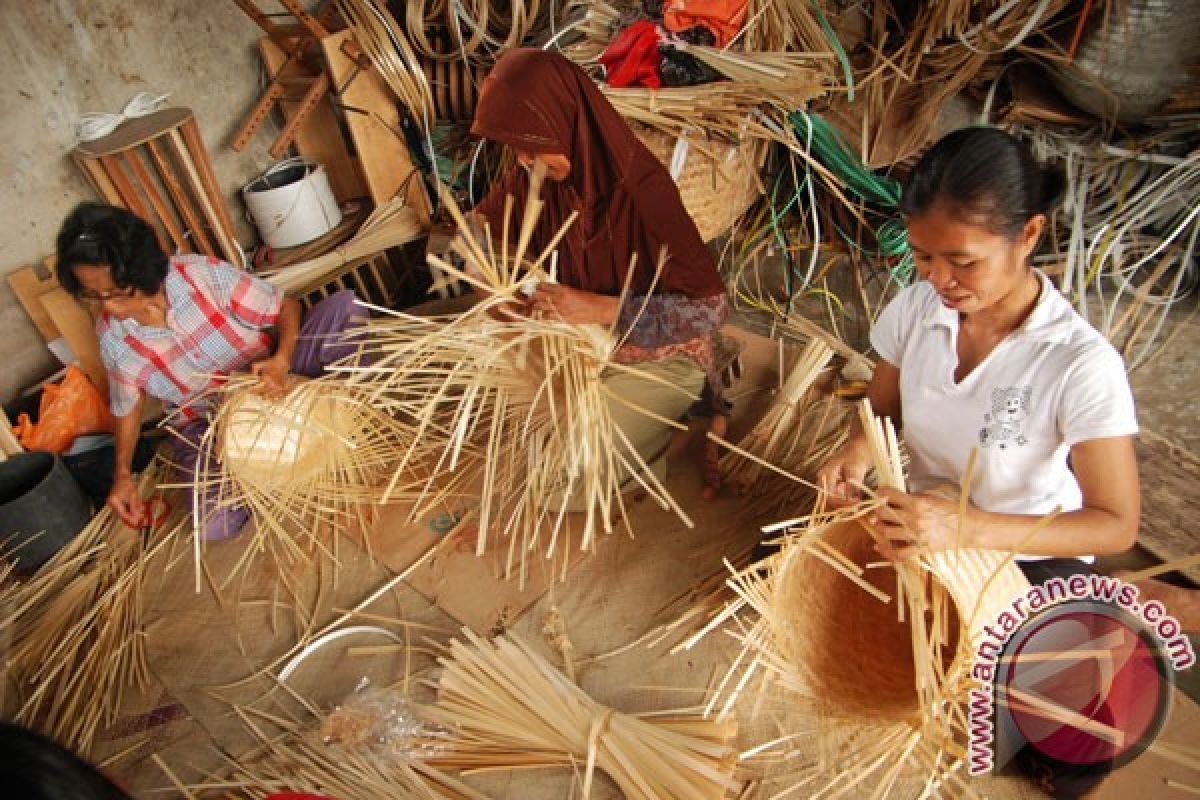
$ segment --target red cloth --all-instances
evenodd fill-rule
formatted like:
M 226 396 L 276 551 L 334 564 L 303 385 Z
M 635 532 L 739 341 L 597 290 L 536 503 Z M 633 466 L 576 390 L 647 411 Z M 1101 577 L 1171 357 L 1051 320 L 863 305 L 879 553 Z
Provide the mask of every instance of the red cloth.
M 632 253 L 638 254 L 631 287 L 633 294 L 647 294 L 663 247 L 669 254 L 656 290 L 696 298 L 724 294 L 725 288 L 714 260 L 688 214 L 670 174 L 637 137 L 585 72 L 559 54 L 533 49 L 515 49 L 501 56 L 483 86 L 471 133 L 525 152 L 567 155 L 571 173 L 562 181 L 547 180 L 542 188 L 543 211 L 534 230 L 533 246 L 539 249 L 547 244 L 574 210 L 580 215 L 558 245 L 560 281 L 570 287 L 616 297 L 625 283 Z M 492 232 L 501 230 L 506 194 L 513 194 L 516 209 L 523 209 L 529 185 L 525 171 L 517 165 L 508 171 L 475 210 L 488 219 Z
M 659 72 L 662 57 L 658 48 L 659 38 L 656 25 L 648 20 L 640 20 L 621 31 L 600 56 L 598 60 L 605 67 L 607 84 L 615 88 L 638 86 L 660 88 L 662 84 Z
M 710 29 L 716 37 L 716 47 L 725 47 L 740 31 L 745 19 L 748 0 L 671 0 L 664 9 L 664 27 L 673 32 L 683 31 L 698 25 L 702 25 Z

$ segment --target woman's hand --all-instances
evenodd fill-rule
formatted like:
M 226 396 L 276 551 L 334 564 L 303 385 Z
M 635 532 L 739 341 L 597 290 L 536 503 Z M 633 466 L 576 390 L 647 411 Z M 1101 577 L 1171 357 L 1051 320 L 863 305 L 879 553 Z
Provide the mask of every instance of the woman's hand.
M 288 375 L 290 366 L 289 361 L 280 354 L 276 354 L 251 364 L 248 371 L 260 378 L 259 394 L 272 399 L 278 399 L 286 392 Z
M 846 507 L 862 500 L 861 486 L 870 467 L 870 459 L 862 451 L 855 440 L 848 443 L 821 467 L 817 474 L 817 484 L 825 494 L 826 506 L 831 509 Z
M 543 282 L 538 285 L 530 301 L 530 310 L 546 317 L 574 324 L 589 324 L 611 325 L 617 317 L 620 299 L 572 288 L 561 284 Z
M 145 504 L 139 494 L 135 483 L 131 475 L 116 475 L 106 502 L 126 526 L 133 528 L 141 526 L 145 513 Z
M 974 546 L 970 520 L 975 506 L 967 505 L 967 517 L 960 526 L 959 502 L 939 494 L 929 493 L 909 494 L 892 488 L 880 488 L 876 494 L 887 503 L 871 515 L 867 521 L 876 535 L 880 554 L 894 561 L 903 561 L 914 556 Z

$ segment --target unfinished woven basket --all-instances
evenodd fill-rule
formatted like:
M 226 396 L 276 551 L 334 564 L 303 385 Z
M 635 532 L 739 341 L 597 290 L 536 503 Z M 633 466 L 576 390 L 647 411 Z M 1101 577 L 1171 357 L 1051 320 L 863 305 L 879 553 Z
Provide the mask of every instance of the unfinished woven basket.
M 710 141 L 694 141 L 688 148 L 684 165 L 676 181 L 685 208 L 692 217 L 703 240 L 708 242 L 729 230 L 742 214 L 748 210 L 760 193 L 759 171 L 766 150 L 761 141 L 746 140 L 739 144 Z M 630 127 L 652 153 L 669 169 L 676 150 L 676 139 L 652 128 L 631 122 Z
M 775 579 L 775 606 L 781 613 L 775 635 L 781 656 L 801 669 L 814 695 L 824 702 L 828 711 L 838 716 L 869 716 L 873 718 L 906 718 L 918 713 L 917 677 L 913 657 L 911 620 L 898 621 L 896 571 L 890 565 L 866 568 L 868 563 L 881 561 L 870 536 L 855 519 L 835 523 L 819 535 L 822 541 L 863 570 L 861 577 L 891 599 L 887 604 L 869 594 L 816 554 L 814 547 L 785 546 Z M 922 562 L 937 590 L 944 588 L 951 601 L 946 614 L 945 675 L 955 674 L 962 665 L 954 662 L 970 658 L 984 630 L 1017 597 L 1030 588 L 1021 570 L 1003 554 L 994 551 L 960 550 L 923 557 Z

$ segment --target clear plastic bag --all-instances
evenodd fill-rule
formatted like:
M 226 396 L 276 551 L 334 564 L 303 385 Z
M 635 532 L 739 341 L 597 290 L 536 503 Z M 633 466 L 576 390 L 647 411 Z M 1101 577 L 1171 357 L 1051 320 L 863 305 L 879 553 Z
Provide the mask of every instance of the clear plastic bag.
M 418 708 L 400 690 L 370 687 L 365 678 L 345 701 L 334 708 L 321 723 L 320 734 L 323 742 L 355 749 L 367 749 L 379 754 L 402 759 L 423 759 L 444 751 L 447 730 L 443 727 L 423 720 L 418 713 Z

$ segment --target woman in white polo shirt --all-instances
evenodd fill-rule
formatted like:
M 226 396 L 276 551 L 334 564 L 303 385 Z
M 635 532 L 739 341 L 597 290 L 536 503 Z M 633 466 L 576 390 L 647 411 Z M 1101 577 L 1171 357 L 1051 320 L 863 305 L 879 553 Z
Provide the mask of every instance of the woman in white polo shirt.
M 870 339 L 880 358 L 868 391 L 874 410 L 900 424 L 910 457 L 907 492 L 880 490 L 887 503 L 871 520 L 884 556 L 899 560 L 918 553 L 966 547 L 1014 552 L 1031 583 L 1086 571 L 1094 555 L 1124 552 L 1136 539 L 1140 509 L 1138 477 L 1132 437 L 1138 431 L 1132 397 L 1120 354 L 1080 316 L 1030 261 L 1062 187 L 1062 177 L 1038 164 L 1023 144 L 1000 130 L 980 127 L 955 131 L 938 142 L 917 164 L 905 188 L 902 203 L 920 281 L 899 293 L 878 318 Z M 1091 790 L 1115 764 L 1080 751 L 1065 760 L 1019 740 L 1013 747 L 1015 765 L 1054 797 L 1077 797 Z M 818 478 L 832 505 L 856 500 L 868 466 L 868 452 L 862 430 L 855 430 L 847 444 L 820 470 Z M 938 492 L 943 486 L 961 486 L 972 449 L 979 451 L 964 518 L 960 520 L 957 493 Z M 1058 507 L 1063 512 L 1031 536 L 1035 522 Z M 1111 712 L 1124 719 L 1130 712 L 1113 699 Z
M 908 493 L 882 490 L 888 504 L 873 520 L 892 558 L 953 548 L 960 541 L 958 502 L 934 491 L 944 485 L 960 486 L 972 448 L 979 450 L 965 517 L 961 522 L 961 546 L 1020 552 L 1020 565 L 1034 583 L 1056 574 L 1085 571 L 1081 560 L 1130 549 L 1136 538 L 1139 516 L 1139 485 L 1132 436 L 1138 431 L 1133 400 L 1120 355 L 1070 305 L 1031 260 L 1062 187 L 1062 176 L 1039 165 L 1022 143 L 999 129 L 978 127 L 955 131 L 938 142 L 917 164 L 905 188 L 902 203 L 920 281 L 900 292 L 880 315 L 870 338 L 880 358 L 868 392 L 875 412 L 897 422 L 911 457 Z M 834 504 L 854 500 L 868 467 L 868 451 L 861 430 L 856 430 L 847 445 L 819 471 L 819 481 Z M 1030 538 L 1034 522 L 1058 507 L 1063 512 Z

